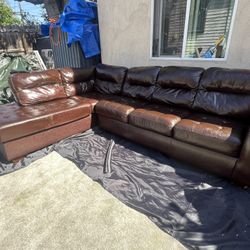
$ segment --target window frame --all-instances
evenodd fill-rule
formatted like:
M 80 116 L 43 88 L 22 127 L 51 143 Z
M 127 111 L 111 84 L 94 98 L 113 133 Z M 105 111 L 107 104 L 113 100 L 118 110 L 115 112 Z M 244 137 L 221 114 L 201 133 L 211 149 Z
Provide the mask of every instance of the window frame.
M 185 50 L 187 42 L 188 32 L 189 20 L 189 16 L 191 5 L 191 1 L 193 0 L 187 0 L 187 4 L 186 11 L 185 19 L 184 34 L 182 48 L 182 53 L 181 57 L 165 56 L 158 56 L 160 57 L 153 56 L 153 49 L 154 21 L 154 11 L 155 3 L 154 5 L 155 0 L 151 0 L 151 16 L 150 41 L 150 59 L 153 60 L 163 60 L 184 61 L 218 61 L 227 61 L 229 53 L 232 37 L 232 33 L 233 33 L 236 16 L 238 5 L 239 0 L 235 0 L 234 6 L 233 9 L 232 19 L 229 32 L 226 51 L 225 56 L 224 58 L 186 58 L 185 55 Z M 162 23 L 160 23 L 161 27 Z M 162 16 L 162 11 L 161 14 Z

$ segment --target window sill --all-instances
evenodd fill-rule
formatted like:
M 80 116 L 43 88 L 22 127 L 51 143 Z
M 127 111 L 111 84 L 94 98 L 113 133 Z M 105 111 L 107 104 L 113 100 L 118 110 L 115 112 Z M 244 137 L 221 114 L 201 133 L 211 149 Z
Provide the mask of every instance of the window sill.
M 225 58 L 186 58 L 170 57 L 150 57 L 150 60 L 160 60 L 169 61 L 167 60 L 172 61 L 202 61 L 207 62 L 205 61 L 210 62 L 224 62 L 228 60 Z

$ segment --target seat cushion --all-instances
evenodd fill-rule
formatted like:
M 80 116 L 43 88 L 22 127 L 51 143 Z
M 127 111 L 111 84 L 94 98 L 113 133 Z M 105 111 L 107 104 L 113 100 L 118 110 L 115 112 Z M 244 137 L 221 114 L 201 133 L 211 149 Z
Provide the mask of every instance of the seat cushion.
M 112 101 L 112 96 L 114 95 L 103 94 L 96 92 L 89 92 L 91 93 L 87 93 L 82 96 L 83 100 L 84 100 L 90 104 L 91 106 L 92 112 L 95 112 L 95 107 L 98 102 L 102 100 L 109 100 L 111 99 Z
M 110 118 L 120 121 L 125 122 L 125 123 L 128 122 L 128 116 L 134 109 L 132 106 L 111 101 L 101 100 L 96 105 L 95 109 L 97 114 Z
M 159 105 L 155 105 L 151 104 L 153 105 L 148 105 L 146 106 L 142 109 L 137 109 L 131 113 L 130 112 L 129 119 L 129 123 L 135 126 L 153 131 L 169 136 L 173 135 L 172 134 L 173 127 L 179 122 L 180 122 L 183 117 L 187 117 L 190 113 L 189 111 L 175 107 Z
M 3 105 L 0 108 L 0 142 L 6 142 L 29 135 L 39 132 L 74 121 L 89 116 L 91 112 L 90 104 L 85 101 L 80 97 L 71 97 L 73 98 L 57 100 L 40 104 L 24 107 L 20 107 L 15 103 Z
M 141 100 L 137 100 L 132 98 L 116 95 L 103 94 L 96 92 L 90 92 L 92 93 L 87 93 L 82 96 L 83 99 L 90 104 L 92 108 L 92 112 L 95 112 L 95 107 L 98 102 L 102 100 L 110 101 L 132 106 L 134 108 L 138 108 L 143 107 L 148 104 L 146 103 L 148 102 Z
M 230 156 L 238 156 L 243 142 L 243 138 L 246 130 L 246 127 L 242 124 L 233 120 L 216 116 L 200 114 L 196 114 L 190 116 L 186 119 L 181 120 L 174 128 L 174 138 L 191 144 L 220 152 Z

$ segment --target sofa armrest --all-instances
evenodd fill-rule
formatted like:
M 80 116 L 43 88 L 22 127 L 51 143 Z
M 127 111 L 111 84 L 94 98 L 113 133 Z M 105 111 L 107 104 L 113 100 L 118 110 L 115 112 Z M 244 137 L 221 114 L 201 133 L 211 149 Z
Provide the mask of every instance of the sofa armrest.
M 250 128 L 249 126 L 245 139 L 240 155 L 240 157 L 237 162 L 234 170 L 232 175 L 232 179 L 236 182 L 242 185 L 250 186 Z

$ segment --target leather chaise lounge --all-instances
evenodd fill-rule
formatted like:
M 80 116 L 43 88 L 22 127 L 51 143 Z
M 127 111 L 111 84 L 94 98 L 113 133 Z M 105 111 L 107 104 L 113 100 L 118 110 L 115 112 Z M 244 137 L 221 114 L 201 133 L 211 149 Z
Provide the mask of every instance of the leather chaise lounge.
M 10 81 L 10 85 L 18 103 L 13 103 L 0 106 L 0 153 L 4 156 L 5 160 L 10 161 L 17 160 L 30 153 L 54 143 L 62 139 L 87 130 L 91 127 L 91 110 L 90 105 L 75 94 L 77 87 L 81 87 L 80 83 L 76 86 L 70 82 L 78 81 L 78 77 L 85 81 L 89 81 L 93 75 L 94 69 L 84 70 L 84 71 L 75 69 L 74 72 L 70 69 L 59 70 L 48 70 L 43 72 L 29 73 L 19 73 L 11 76 Z
M 250 70 L 237 70 L 218 68 L 205 69 L 192 67 L 139 67 L 129 69 L 122 67 L 99 64 L 95 68 L 87 69 L 76 69 L 68 68 L 29 73 L 19 73 L 11 75 L 10 84 L 17 103 L 0 106 L 0 152 L 7 161 L 13 161 L 41 148 L 54 143 L 64 138 L 87 130 L 97 124 L 101 128 L 162 152 L 177 159 L 232 180 L 240 185 L 250 185 Z

